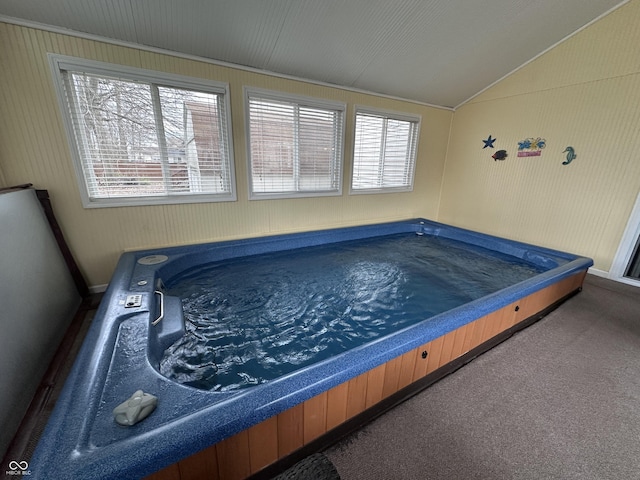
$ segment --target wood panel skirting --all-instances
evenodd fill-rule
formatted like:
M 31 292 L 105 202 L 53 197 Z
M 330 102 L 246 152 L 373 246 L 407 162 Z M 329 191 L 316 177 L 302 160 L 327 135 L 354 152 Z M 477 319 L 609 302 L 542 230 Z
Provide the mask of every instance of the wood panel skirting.
M 253 476 L 258 479 L 266 468 L 289 457 L 295 458 L 295 452 L 311 453 L 310 446 L 323 444 L 322 440 L 354 420 L 374 417 L 437 380 L 501 341 L 501 334 L 506 338 L 514 332 L 540 318 L 561 301 L 581 288 L 586 271 L 575 274 L 446 334 L 339 385 L 254 426 L 146 477 L 147 480 L 243 480 Z M 438 372 L 442 372 L 436 379 L 424 382 Z M 375 410 L 385 403 L 389 404 L 376 414 Z M 418 389 L 410 393 L 412 385 L 417 385 Z M 393 401 L 394 394 L 400 397 Z

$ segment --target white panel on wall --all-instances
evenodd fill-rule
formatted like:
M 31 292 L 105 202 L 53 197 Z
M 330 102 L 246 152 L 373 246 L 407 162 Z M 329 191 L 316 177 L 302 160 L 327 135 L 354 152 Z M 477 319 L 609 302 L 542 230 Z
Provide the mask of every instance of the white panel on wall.
M 78 307 L 81 300 L 34 190 L 29 189 L 0 194 L 0 310 L 0 329 L 2 333 L 2 346 L 0 350 L 0 378 L 2 382 L 0 393 L 0 455 L 2 456 L 13 437 L 50 362 Z

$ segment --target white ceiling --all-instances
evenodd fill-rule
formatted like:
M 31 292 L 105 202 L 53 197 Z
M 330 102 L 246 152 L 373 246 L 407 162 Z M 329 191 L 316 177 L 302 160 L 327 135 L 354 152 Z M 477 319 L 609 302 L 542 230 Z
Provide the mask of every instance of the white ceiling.
M 37 23 L 249 67 L 270 72 L 447 107 L 457 106 L 599 17 L 626 2 L 616 0 L 202 0 L 0 0 L 0 21 Z

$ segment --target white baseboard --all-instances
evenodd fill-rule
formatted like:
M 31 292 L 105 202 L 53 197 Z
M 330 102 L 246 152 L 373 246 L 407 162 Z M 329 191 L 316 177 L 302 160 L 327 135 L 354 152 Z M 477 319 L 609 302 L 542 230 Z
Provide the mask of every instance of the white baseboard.
M 99 284 L 101 285 L 97 285 L 89 286 L 89 292 L 92 294 L 96 294 L 103 293 L 107 290 L 108 284 Z
M 634 286 L 640 287 L 640 281 L 632 278 L 626 277 L 616 277 L 610 272 L 605 271 L 597 269 L 592 267 L 588 269 L 588 273 L 600 277 L 608 279 L 614 281 Z
M 610 278 L 610 275 L 608 271 L 605 271 L 591 267 L 588 269 L 588 273 L 600 277 L 606 278 Z

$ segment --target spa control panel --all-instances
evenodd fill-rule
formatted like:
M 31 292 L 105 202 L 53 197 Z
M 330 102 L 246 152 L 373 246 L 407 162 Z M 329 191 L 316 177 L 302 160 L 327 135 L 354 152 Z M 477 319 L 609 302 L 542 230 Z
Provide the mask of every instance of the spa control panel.
M 127 296 L 125 301 L 124 304 L 125 308 L 129 308 L 140 307 L 142 302 L 142 295 L 140 294 L 133 294 Z

